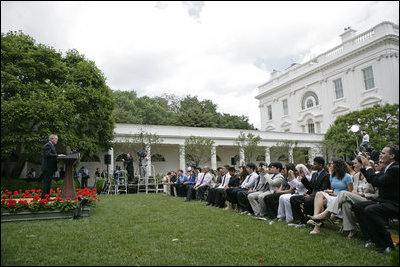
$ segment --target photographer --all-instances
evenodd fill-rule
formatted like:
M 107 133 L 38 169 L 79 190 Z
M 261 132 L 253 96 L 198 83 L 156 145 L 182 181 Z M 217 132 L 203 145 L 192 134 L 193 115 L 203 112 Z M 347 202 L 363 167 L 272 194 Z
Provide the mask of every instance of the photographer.
M 123 154 L 123 156 L 125 156 L 122 160 L 124 164 L 124 166 L 128 174 L 128 181 L 131 182 L 132 182 L 134 178 L 134 174 L 133 159 L 130 153 L 126 153 L 128 154 Z
M 140 176 L 143 177 L 147 178 L 148 173 L 147 172 L 148 161 L 149 159 L 146 153 L 142 151 L 138 151 L 137 154 L 139 158 Z

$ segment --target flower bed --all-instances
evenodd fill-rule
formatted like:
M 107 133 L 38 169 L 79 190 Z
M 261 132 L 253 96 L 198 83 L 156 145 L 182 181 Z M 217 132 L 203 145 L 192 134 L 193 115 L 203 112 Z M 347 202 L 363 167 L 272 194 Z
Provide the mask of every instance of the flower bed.
M 79 197 L 86 197 L 88 200 L 87 206 L 94 207 L 97 201 L 101 201 L 96 197 L 97 191 L 96 189 L 75 189 L 76 195 L 73 199 L 69 198 L 63 200 L 60 196 L 62 190 L 58 187 L 56 191 L 52 189 L 50 191 L 50 195 L 46 194 L 45 199 L 40 199 L 41 189 L 35 190 L 37 189 L 25 190 L 23 193 L 22 190 L 12 192 L 6 189 L 6 190 L 1 192 L 1 213 L 12 213 L 26 211 L 41 211 L 58 210 L 63 212 L 77 209 L 80 205 Z

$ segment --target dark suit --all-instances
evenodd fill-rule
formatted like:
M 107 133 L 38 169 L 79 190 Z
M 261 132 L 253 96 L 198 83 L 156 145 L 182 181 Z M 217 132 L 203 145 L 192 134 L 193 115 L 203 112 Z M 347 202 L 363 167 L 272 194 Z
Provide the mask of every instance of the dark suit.
M 58 156 L 54 146 L 55 145 L 50 142 L 49 142 L 44 145 L 43 150 L 42 162 L 41 169 L 43 173 L 44 181 L 41 198 L 44 199 L 46 194 L 50 193 L 51 182 L 53 177 L 53 173 L 57 170 L 57 156 Z
M 304 224 L 307 220 L 306 214 L 313 215 L 314 211 L 314 200 L 315 196 L 318 191 L 322 191 L 330 188 L 330 181 L 329 179 L 330 175 L 326 170 L 322 170 L 320 174 L 314 172 L 310 181 L 306 179 L 302 179 L 303 184 L 308 190 L 307 194 L 311 195 L 307 199 L 303 195 L 299 195 L 291 197 L 290 200 L 293 216 L 295 221 L 299 221 Z M 304 214 L 301 208 L 301 204 L 305 203 L 304 204 Z
M 355 203 L 353 206 L 353 210 L 359 222 L 362 233 L 366 240 L 369 240 L 376 244 L 377 247 L 384 248 L 390 247 L 393 248 L 393 242 L 389 233 L 385 227 L 387 219 L 394 218 L 399 218 L 399 162 L 394 162 L 388 169 L 377 174 L 376 175 L 372 168 L 367 170 L 363 167 L 361 171 L 369 183 L 371 183 L 374 187 L 378 187 L 379 193 L 378 197 L 371 201 L 366 201 Z
M 129 181 L 133 181 L 134 177 L 134 170 L 133 163 L 133 159 L 132 157 L 128 157 L 125 162 L 126 164 L 126 170 L 128 173 L 128 179 Z

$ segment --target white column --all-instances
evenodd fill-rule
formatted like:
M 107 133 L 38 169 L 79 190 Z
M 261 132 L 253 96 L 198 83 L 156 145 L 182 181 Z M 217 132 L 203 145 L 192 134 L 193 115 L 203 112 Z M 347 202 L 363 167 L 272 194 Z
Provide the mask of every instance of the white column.
M 292 163 L 293 163 L 293 147 L 289 147 L 288 154 L 289 152 L 289 162 Z
M 148 192 L 148 186 L 149 176 L 151 176 L 152 175 L 151 170 L 151 145 L 147 144 L 146 145 L 146 155 L 148 159 L 147 162 L 146 172 L 145 179 L 146 195 Z
M 179 167 L 180 169 L 185 171 L 186 167 L 185 158 L 185 146 L 183 145 L 179 145 Z
M 151 171 L 152 171 L 151 166 L 152 162 L 151 161 L 151 145 L 147 144 L 146 145 L 146 153 L 148 157 L 147 171 L 148 176 L 154 175 L 156 174 L 152 174 Z
M 217 165 L 216 150 L 216 146 L 213 145 L 211 149 L 211 167 L 214 171 L 215 170 L 217 169 Z
M 266 147 L 265 150 L 265 162 L 268 164 L 272 163 L 269 161 L 271 161 L 270 156 L 270 147 Z
M 239 161 L 240 159 L 239 166 L 241 166 L 243 161 L 244 162 L 245 162 L 244 149 L 241 147 L 240 146 L 239 153 Z
M 114 169 L 114 151 L 112 147 L 108 152 L 109 155 L 110 153 L 111 157 L 111 164 L 109 166 L 109 173 L 112 174 Z

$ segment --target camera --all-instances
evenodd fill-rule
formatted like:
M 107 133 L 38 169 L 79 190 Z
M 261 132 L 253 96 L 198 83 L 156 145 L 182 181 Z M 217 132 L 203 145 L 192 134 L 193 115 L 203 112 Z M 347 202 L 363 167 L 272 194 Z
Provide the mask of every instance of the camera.
M 146 153 L 142 151 L 137 151 L 137 156 L 138 154 L 139 158 L 142 158 L 146 157 Z

